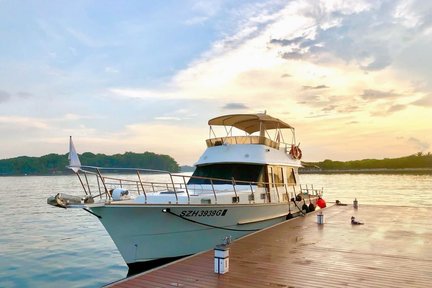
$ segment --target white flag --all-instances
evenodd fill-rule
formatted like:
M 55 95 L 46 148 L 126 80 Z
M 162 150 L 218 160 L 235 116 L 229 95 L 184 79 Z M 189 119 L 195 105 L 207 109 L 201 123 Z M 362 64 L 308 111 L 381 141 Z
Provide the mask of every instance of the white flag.
M 73 170 L 76 174 L 80 169 L 81 165 L 78 155 L 76 151 L 72 140 L 72 136 L 70 136 L 70 143 L 68 161 L 69 159 L 69 168 Z

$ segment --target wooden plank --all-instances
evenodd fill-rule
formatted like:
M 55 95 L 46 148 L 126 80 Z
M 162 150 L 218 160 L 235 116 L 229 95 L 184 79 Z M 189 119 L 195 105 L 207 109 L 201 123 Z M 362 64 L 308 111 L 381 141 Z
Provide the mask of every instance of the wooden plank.
M 316 222 L 316 212 L 274 226 L 268 229 L 252 234 L 230 244 L 230 271 L 223 275 L 213 273 L 213 251 L 209 251 L 139 275 L 135 278 L 114 284 L 109 287 L 131 287 L 128 283 L 133 283 L 133 287 L 171 287 L 175 286 L 188 287 L 323 287 L 428 287 L 432 281 L 432 229 L 431 212 L 428 208 L 361 205 L 358 210 L 350 206 L 335 206 L 322 210 L 325 218 L 325 224 L 319 226 Z M 364 222 L 364 225 L 352 225 L 350 221 L 351 215 Z

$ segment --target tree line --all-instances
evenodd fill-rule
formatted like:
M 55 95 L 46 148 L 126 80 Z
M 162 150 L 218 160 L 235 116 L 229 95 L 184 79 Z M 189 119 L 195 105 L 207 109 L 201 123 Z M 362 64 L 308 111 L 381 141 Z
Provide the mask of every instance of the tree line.
M 372 169 L 412 169 L 427 168 L 432 169 L 432 154 L 429 152 L 425 154 L 421 152 L 417 152 L 419 153 L 407 156 L 398 158 L 372 159 L 368 159 L 349 161 L 334 161 L 327 159 L 321 162 L 303 162 L 305 170 L 349 170 Z
M 94 154 L 89 151 L 79 155 L 82 164 L 89 166 L 107 167 L 128 168 L 142 168 L 168 171 L 173 172 L 179 172 L 180 168 L 177 162 L 171 156 L 158 154 L 150 152 L 139 153 L 127 152 L 123 154 L 108 155 L 102 154 Z M 57 154 L 50 154 L 39 157 L 32 157 L 24 156 L 13 158 L 0 160 L 0 175 L 4 176 L 13 175 L 60 175 L 70 173 L 70 169 L 65 168 L 68 164 L 68 154 L 61 155 Z

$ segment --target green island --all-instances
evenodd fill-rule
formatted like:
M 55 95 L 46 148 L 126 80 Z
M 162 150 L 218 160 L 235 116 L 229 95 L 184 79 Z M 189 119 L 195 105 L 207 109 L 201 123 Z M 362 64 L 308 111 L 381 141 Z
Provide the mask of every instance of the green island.
M 143 168 L 168 171 L 173 172 L 179 172 L 180 168 L 177 162 L 170 156 L 157 154 L 150 152 L 139 153 L 127 152 L 123 154 L 108 155 L 102 154 L 94 154 L 89 151 L 79 155 L 81 162 L 87 166 L 110 167 L 135 168 Z M 73 173 L 70 169 L 66 168 L 68 164 L 68 154 L 58 155 L 60 154 L 49 154 L 39 157 L 30 157 L 24 156 L 13 158 L 0 160 L 0 176 L 38 175 L 63 175 Z
M 404 157 L 379 159 L 368 159 L 349 161 L 334 161 L 326 159 L 326 160 L 319 162 L 302 162 L 304 167 L 300 169 L 300 173 L 419 173 L 432 174 L 432 154 L 429 152 L 425 154 L 419 151 L 418 153 Z
M 348 161 L 340 161 L 326 160 L 319 162 L 302 162 L 303 166 L 300 170 L 300 173 L 423 173 L 432 174 L 432 155 L 430 152 L 426 154 L 420 152 L 413 155 L 397 158 L 373 159 L 368 159 Z M 110 155 L 100 154 L 94 154 L 89 151 L 79 155 L 81 162 L 88 166 L 109 167 L 136 168 L 143 168 L 159 170 L 163 170 L 171 172 L 192 172 L 195 168 L 191 166 L 179 166 L 177 162 L 169 155 L 162 155 L 149 152 L 140 153 L 128 152 L 121 154 Z M 22 156 L 14 158 L 0 160 L 0 176 L 41 175 L 63 175 L 73 173 L 71 170 L 66 168 L 68 164 L 68 154 L 49 154 L 39 157 L 34 157 Z

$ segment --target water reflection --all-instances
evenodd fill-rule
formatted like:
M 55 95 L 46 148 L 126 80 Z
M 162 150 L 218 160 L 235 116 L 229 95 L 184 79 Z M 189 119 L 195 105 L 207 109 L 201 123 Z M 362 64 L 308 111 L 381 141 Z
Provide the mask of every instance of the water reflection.
M 58 193 L 81 194 L 81 187 L 75 176 L 55 176 L 43 177 L 29 176 L 27 177 L 1 177 L 0 196 L 0 215 L 2 222 L 0 237 L 0 287 L 25 287 L 29 286 L 44 287 L 99 287 L 144 270 L 128 269 L 111 239 L 97 218 L 80 209 L 59 209 L 46 204 L 47 197 Z M 311 174 L 301 176 L 301 183 L 313 183 L 315 187 L 324 187 L 324 197 L 328 203 L 338 200 L 351 205 L 354 198 L 358 199 L 360 205 L 371 204 L 422 207 L 432 207 L 432 195 L 429 190 L 432 186 L 432 175 L 405 175 L 341 174 L 325 175 Z

